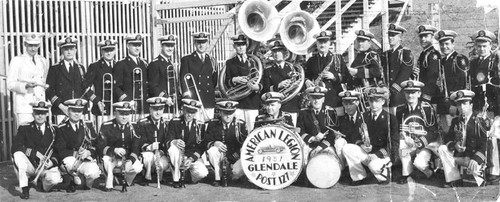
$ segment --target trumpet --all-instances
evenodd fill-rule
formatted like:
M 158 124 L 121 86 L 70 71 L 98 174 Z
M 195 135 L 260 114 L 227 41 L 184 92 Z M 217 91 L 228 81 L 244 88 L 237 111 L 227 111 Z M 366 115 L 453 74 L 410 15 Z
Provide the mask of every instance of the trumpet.
M 172 64 L 167 66 L 167 95 L 172 97 L 173 105 L 174 106 L 168 107 L 167 108 L 167 113 L 171 114 L 175 117 L 179 116 L 179 112 L 178 99 L 177 97 L 179 93 L 178 81 L 179 79 L 178 80 L 177 68 L 176 70 L 177 65 Z
M 37 82 L 35 81 L 30 81 L 22 79 L 18 79 L 18 82 L 28 83 L 32 84 L 36 86 L 43 87 L 41 88 L 47 89 L 49 88 L 49 84 Z
M 224 96 L 231 100 L 238 100 L 242 99 L 246 97 L 253 92 L 248 86 L 247 83 L 242 84 L 238 84 L 229 88 L 225 86 L 225 81 L 230 78 L 226 78 L 226 68 L 228 67 L 223 67 L 220 72 L 219 80 L 218 81 L 218 85 L 219 89 L 223 96 Z M 251 65 L 250 73 L 246 77 L 248 81 L 253 84 L 257 84 L 261 81 L 263 74 L 263 68 L 261 60 L 257 56 L 253 55 L 248 55 L 248 61 Z
M 136 116 L 134 116 L 135 120 L 137 120 L 143 116 L 144 112 L 144 105 L 143 101 L 144 97 L 143 87 L 144 83 L 143 78 L 143 72 L 141 68 L 137 67 L 133 69 L 133 90 L 132 95 L 133 93 L 132 100 L 137 104 L 136 109 Z M 137 117 L 137 114 L 139 114 L 139 117 Z
M 360 93 L 360 97 L 359 110 L 363 113 L 370 110 L 370 106 L 368 98 L 368 93 L 366 90 L 371 88 L 368 80 L 366 79 L 362 79 L 363 85 L 365 87 L 356 87 L 355 90 L 356 91 Z
M 51 144 L 47 148 L 46 153 L 45 151 L 44 157 L 40 162 L 34 173 L 35 173 L 35 177 L 33 181 L 32 179 L 32 183 L 36 185 L 39 177 L 40 177 L 41 173 L 45 170 L 45 166 L 49 163 L 47 162 L 50 161 L 51 156 L 52 158 L 53 151 L 52 147 L 55 140 L 55 133 L 53 128 L 51 127 L 49 127 L 52 133 L 53 137 Z
M 184 80 L 187 90 L 187 91 L 192 98 L 193 96 L 193 92 L 191 91 L 194 91 L 198 101 L 201 102 L 201 112 L 206 123 L 210 119 L 207 112 L 206 111 L 203 104 L 202 99 L 199 93 L 196 83 L 192 74 L 190 73 L 186 73 L 188 74 L 184 75 Z M 191 83 L 191 85 L 188 84 Z
M 83 158 L 81 154 L 80 153 L 86 150 L 93 149 L 92 144 L 91 142 L 92 138 L 88 136 L 91 134 L 89 129 L 85 123 L 83 123 L 84 131 L 84 138 L 81 145 L 78 150 L 78 154 L 77 154 L 75 163 L 74 163 L 72 168 L 71 170 L 75 176 L 78 169 L 81 165 L 85 159 L 91 158 L 92 157 Z
M 106 115 L 105 114 L 113 116 L 113 105 L 112 107 L 113 102 L 113 88 L 114 84 L 113 75 L 110 73 L 106 73 L 104 74 L 103 75 L 103 86 L 102 101 L 105 106 L 105 109 L 103 113 L 101 110 L 102 115 Z M 109 109 L 109 114 L 107 114 L 108 110 L 106 109 Z

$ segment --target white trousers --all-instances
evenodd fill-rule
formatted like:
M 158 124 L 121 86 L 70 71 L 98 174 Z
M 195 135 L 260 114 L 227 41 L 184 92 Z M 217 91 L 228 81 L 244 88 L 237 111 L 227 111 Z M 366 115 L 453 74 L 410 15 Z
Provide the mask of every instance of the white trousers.
M 156 173 L 157 172 L 157 168 L 155 162 L 156 161 L 154 152 L 142 152 L 141 154 L 143 158 L 143 162 L 145 171 L 145 178 L 148 180 L 152 180 L 151 174 L 153 169 Z M 157 174 L 159 179 L 161 180 L 164 172 L 167 170 L 169 166 L 168 159 L 160 150 L 160 158 L 157 162 L 159 167 L 160 172 L 158 173 Z
M 347 142 L 344 138 L 340 138 L 335 140 L 334 147 L 328 147 L 324 149 L 317 153 L 313 154 L 311 152 L 316 148 L 312 148 L 308 145 L 304 145 L 305 162 L 306 166 L 308 162 L 308 161 L 318 154 L 321 153 L 328 153 L 334 155 L 339 161 L 341 168 L 342 169 L 343 169 L 347 166 L 345 157 L 343 153 L 342 152 L 343 147 L 347 144 Z
M 371 160 L 368 158 L 368 154 L 360 146 L 353 144 L 347 144 L 343 147 L 342 152 L 345 157 L 349 169 L 350 175 L 353 181 L 357 181 L 362 180 L 368 176 L 363 166 L 364 165 L 368 166 L 368 167 L 378 181 L 383 181 L 387 180 L 390 163 L 390 157 L 382 158 L 378 158 Z
M 169 155 L 173 168 L 172 177 L 173 175 L 173 181 L 175 182 L 179 182 L 180 176 L 180 167 L 183 162 L 184 158 L 184 152 L 180 150 L 175 146 L 171 144 L 170 148 L 168 150 Z M 192 163 L 188 169 L 190 171 L 193 182 L 197 182 L 204 178 L 208 175 L 208 170 L 203 161 L 202 158 L 198 158 L 198 160 Z
M 258 113 L 259 113 L 257 109 L 237 109 L 234 114 L 237 119 L 241 119 L 245 121 L 246 123 L 246 127 L 248 132 L 251 132 L 253 129 L 255 121 L 255 119 L 258 115 Z
M 402 166 L 402 176 L 409 176 L 413 171 L 413 165 L 428 177 L 433 174 L 429 166 L 430 166 L 429 161 L 430 163 L 433 151 L 437 156 L 438 143 L 434 142 L 430 143 L 426 148 L 421 149 L 417 149 L 406 144 L 405 140 L 400 140 L 400 149 L 399 156 L 401 160 Z M 416 156 L 413 162 L 412 164 L 412 156 Z
M 72 156 L 69 156 L 64 158 L 60 167 L 61 167 L 62 173 L 66 173 L 71 175 L 75 178 L 74 179 L 75 184 L 79 185 L 81 184 L 81 180 L 78 175 L 82 175 L 85 177 L 86 181 L 86 187 L 91 188 L 95 179 L 99 178 L 101 172 L 95 160 L 89 161 L 85 161 L 75 168 L 75 166 L 76 158 Z
M 32 165 L 27 156 L 22 152 L 18 151 L 13 154 L 13 159 L 14 163 L 17 168 L 17 175 L 19 182 L 19 187 L 28 187 L 28 180 L 30 176 L 35 176 L 35 172 L 36 168 Z M 62 182 L 63 180 L 60 173 L 58 168 L 57 166 L 47 169 L 42 172 L 39 179 L 41 179 L 43 188 L 45 191 L 49 191 L 53 186 L 58 184 Z
M 113 181 L 114 177 L 113 172 L 116 167 L 120 168 L 124 166 L 124 170 L 123 171 L 125 175 L 125 179 L 128 185 L 130 185 L 133 181 L 136 175 L 142 171 L 143 167 L 142 163 L 138 160 L 136 160 L 133 164 L 131 160 L 125 160 L 112 157 L 105 155 L 103 158 L 103 165 L 106 172 L 106 182 L 105 184 L 106 188 L 113 188 Z
M 215 175 L 215 180 L 219 181 L 220 179 L 221 181 L 221 169 L 220 165 L 222 161 L 222 152 L 220 152 L 218 148 L 214 146 L 212 146 L 207 152 L 207 156 L 210 163 L 213 166 Z M 237 160 L 232 166 L 232 180 L 235 180 L 241 178 L 244 174 L 240 160 Z
M 461 166 L 468 167 L 468 162 L 469 164 L 470 158 L 468 157 L 454 157 L 453 153 L 449 151 L 446 145 L 441 145 L 438 150 L 443 166 L 445 177 L 446 182 L 450 182 L 455 181 L 461 179 L 460 170 L 459 172 L 458 166 Z M 480 177 L 475 173 L 478 173 L 480 169 L 479 165 L 475 170 L 471 171 L 471 174 L 475 177 Z

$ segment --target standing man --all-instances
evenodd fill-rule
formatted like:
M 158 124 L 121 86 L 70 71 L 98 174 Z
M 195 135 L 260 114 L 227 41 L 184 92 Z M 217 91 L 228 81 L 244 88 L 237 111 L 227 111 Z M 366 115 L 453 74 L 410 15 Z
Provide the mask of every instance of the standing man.
M 434 38 L 434 33 L 438 31 L 436 28 L 430 25 L 420 25 L 418 28 L 418 32 L 421 46 L 423 50 L 419 57 L 417 65 L 414 70 L 414 80 L 418 80 L 426 85 L 421 89 L 422 93 L 421 98 L 422 100 L 431 104 L 436 108 L 437 102 L 436 98 L 438 94 L 437 80 L 439 75 L 439 73 L 441 54 L 434 48 L 433 44 Z
M 46 76 L 49 68 L 48 61 L 43 57 L 38 54 L 41 42 L 41 36 L 33 34 L 23 36 L 23 44 L 25 48 L 25 53 L 12 59 L 7 72 L 7 88 L 14 93 L 14 108 L 17 124 L 19 126 L 24 123 L 28 123 L 33 121 L 32 108 L 30 105 L 31 102 L 41 101 L 45 101 Z
M 174 103 L 178 103 L 178 85 L 180 84 L 175 82 L 184 82 L 180 80 L 176 80 L 179 71 L 173 63 L 173 57 L 177 36 L 169 34 L 158 38 L 161 45 L 161 53 L 149 64 L 147 69 L 149 90 L 149 97 L 163 97 L 167 98 L 166 103 L 165 109 L 167 121 L 171 119 L 180 115 L 178 111 L 179 106 Z
M 283 98 L 284 98 L 283 94 L 276 92 L 267 92 L 261 96 L 262 101 L 263 103 L 264 113 L 256 117 L 254 129 L 268 124 L 272 124 L 281 123 L 289 127 L 294 127 L 292 117 L 289 113 L 282 112 L 281 107 Z
M 413 56 L 410 49 L 404 48 L 401 44 L 402 38 L 402 34 L 408 30 L 398 25 L 394 24 L 389 24 L 389 43 L 391 49 L 384 52 L 382 56 L 382 62 L 384 69 L 384 75 L 391 94 L 389 102 L 390 112 L 391 114 L 395 114 L 396 107 L 405 103 L 404 93 L 401 91 L 402 89 L 400 85 L 404 81 L 409 80 L 412 74 L 413 70 Z
M 250 132 L 253 128 L 255 119 L 258 115 L 260 106 L 260 95 L 259 93 L 262 87 L 260 83 L 256 83 L 251 79 L 261 75 L 256 74 L 263 74 L 263 72 L 258 72 L 258 65 L 264 65 L 260 61 L 256 61 L 247 54 L 247 38 L 243 33 L 237 36 L 232 38 L 233 42 L 233 46 L 236 52 L 236 56 L 226 61 L 226 79 L 225 83 L 228 88 L 234 88 L 237 86 L 247 85 L 245 87 L 251 90 L 250 94 L 239 100 L 239 106 L 236 110 L 235 115 L 236 119 L 244 119 L 246 123 L 246 127 Z M 262 64 L 256 64 L 260 62 Z
M 381 74 L 382 69 L 379 54 L 371 49 L 371 40 L 375 37 L 371 32 L 364 30 L 358 30 L 355 32 L 357 36 L 356 40 L 359 46 L 359 51 L 351 65 L 348 69 L 349 74 L 346 74 L 346 81 L 349 89 L 377 86 L 381 80 Z
M 204 113 L 208 116 L 203 118 L 214 118 L 215 96 L 215 88 L 217 81 L 218 72 L 217 71 L 217 61 L 207 53 L 209 45 L 208 40 L 209 33 L 201 32 L 192 34 L 195 44 L 195 51 L 189 55 L 182 57 L 181 62 L 180 75 L 179 80 L 184 81 L 185 74 L 190 73 L 195 78 L 191 78 L 197 86 L 198 92 L 200 97 L 197 96 L 193 89 L 188 89 L 188 86 L 185 86 L 185 82 L 181 82 L 182 90 L 184 92 L 189 92 L 191 98 L 202 102 L 205 112 L 200 113 L 197 117 L 204 117 L 200 115 Z M 200 121 L 205 119 L 196 118 Z
M 55 185 L 62 182 L 61 175 L 57 166 L 58 162 L 55 152 L 50 157 L 44 155 L 49 153 L 48 151 L 53 148 L 53 143 L 55 139 L 55 129 L 46 122 L 49 109 L 51 106 L 49 102 L 43 101 L 39 101 L 30 103 L 33 113 L 34 121 L 19 127 L 17 135 L 13 139 L 11 150 L 12 154 L 13 162 L 17 171 L 16 173 L 19 181 L 19 186 L 22 190 L 21 199 L 29 199 L 29 187 L 28 182 L 29 178 L 37 174 L 35 169 L 47 160 L 45 166 L 40 168 L 44 170 L 40 174 L 43 190 L 47 192 Z
M 85 70 L 83 66 L 76 61 L 77 46 L 78 40 L 72 37 L 66 37 L 57 42 L 62 54 L 63 58 L 60 62 L 50 67 L 48 73 L 46 82 L 49 86 L 46 90 L 47 99 L 51 100 L 52 106 L 51 112 L 55 117 L 55 123 L 60 124 L 68 113 L 68 106 L 64 105 L 63 102 L 71 99 L 83 97 L 85 89 L 84 82 Z

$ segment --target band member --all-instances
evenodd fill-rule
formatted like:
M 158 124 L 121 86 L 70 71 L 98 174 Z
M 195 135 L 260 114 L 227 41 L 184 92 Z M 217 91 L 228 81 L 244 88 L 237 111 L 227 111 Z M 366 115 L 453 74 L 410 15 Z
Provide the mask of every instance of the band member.
M 379 81 L 381 77 L 381 73 L 382 69 L 379 54 L 371 49 L 371 40 L 375 37 L 371 32 L 364 30 L 358 30 L 355 32 L 357 36 L 356 40 L 358 44 L 359 48 L 359 52 L 354 59 L 351 65 L 351 67 L 347 68 L 349 73 L 346 75 L 346 79 L 347 83 L 349 89 L 353 89 L 357 87 L 364 87 L 377 86 Z
M 169 34 L 158 38 L 161 44 L 161 53 L 149 64 L 147 69 L 149 90 L 150 90 L 149 95 L 151 97 L 163 97 L 167 98 L 166 103 L 165 110 L 168 120 L 172 119 L 174 116 L 178 116 L 180 114 L 175 114 L 173 113 L 179 109 L 173 109 L 176 107 L 173 102 L 177 102 L 178 95 L 177 94 L 177 86 L 179 81 L 176 80 L 177 76 L 177 71 L 176 67 L 172 64 L 174 51 L 177 36 Z
M 89 99 L 93 104 L 91 111 L 94 115 L 98 116 L 109 115 L 111 112 L 111 106 L 107 106 L 102 102 L 103 98 L 103 75 L 107 73 L 112 74 L 112 70 L 115 63 L 116 48 L 117 40 L 108 39 L 101 41 L 97 44 L 100 48 L 102 57 L 101 59 L 89 65 L 87 73 L 85 75 L 85 88 L 93 86 L 95 90 L 91 94 Z M 110 99 L 114 95 L 108 95 L 110 97 L 106 99 Z
M 344 115 L 338 117 L 338 129 L 340 133 L 345 134 L 344 138 L 348 143 L 353 144 L 361 143 L 362 136 L 364 132 L 368 135 L 367 133 L 366 122 L 360 111 L 358 107 L 360 103 L 358 98 L 362 95 L 357 91 L 350 90 L 339 93 L 339 97 L 343 98 L 342 99 L 342 103 L 344 108 Z
M 19 56 L 13 57 L 7 71 L 7 89 L 14 93 L 14 108 L 17 124 L 19 126 L 24 123 L 32 122 L 34 120 L 32 115 L 33 111 L 29 103 L 41 100 L 42 101 L 46 100 L 45 97 L 45 83 L 48 69 L 49 69 L 48 61 L 43 57 L 38 54 L 41 42 L 41 36 L 33 34 L 23 36 L 23 44 L 26 52 Z
M 141 139 L 141 147 L 143 162 L 145 169 L 145 179 L 149 181 L 152 179 L 151 174 L 153 168 L 157 173 L 157 177 L 162 180 L 163 173 L 168 167 L 168 159 L 165 154 L 167 150 L 165 145 L 167 132 L 167 121 L 163 117 L 164 110 L 167 100 L 165 97 L 152 97 L 147 99 L 149 106 L 150 115 L 140 120 L 137 127 L 137 133 Z
M 260 104 L 260 96 L 259 92 L 262 86 L 258 83 L 253 82 L 252 80 L 256 75 L 254 74 L 261 74 L 264 72 L 254 72 L 258 71 L 257 62 L 247 55 L 247 38 L 244 33 L 232 38 L 233 42 L 233 46 L 236 51 L 236 56 L 226 61 L 226 86 L 233 87 L 240 85 L 247 85 L 247 87 L 253 91 L 247 96 L 238 101 L 240 106 L 237 108 L 234 116 L 239 119 L 246 120 L 246 126 L 249 131 L 253 129 L 255 118 L 258 116 Z
M 398 25 L 390 24 L 389 27 L 389 43 L 391 50 L 385 51 L 381 57 L 384 70 L 383 74 L 390 90 L 391 94 L 389 102 L 390 112 L 395 115 L 395 107 L 396 107 L 405 103 L 404 93 L 401 91 L 402 89 L 400 85 L 403 81 L 409 80 L 410 76 L 412 75 L 413 69 L 413 57 L 410 49 L 404 48 L 401 44 L 402 38 L 402 34 L 408 30 Z
M 193 99 L 202 101 L 202 104 L 206 111 L 198 114 L 198 118 L 204 113 L 208 116 L 203 118 L 213 118 L 214 114 L 215 100 L 215 88 L 217 81 L 217 61 L 207 53 L 209 45 L 208 40 L 209 33 L 200 32 L 192 34 L 195 44 L 195 51 L 189 55 L 182 57 L 181 62 L 180 75 L 180 79 L 184 80 L 187 73 L 193 74 L 193 82 L 197 85 L 198 93 L 200 98 L 197 97 L 197 93 L 192 89 L 188 89 L 185 82 L 181 82 L 182 90 L 184 92 L 189 92 L 189 96 Z M 204 119 L 196 118 L 200 121 Z
M 296 81 L 297 73 L 295 69 L 291 63 L 285 61 L 285 56 L 288 51 L 280 40 L 276 40 L 272 42 L 272 46 L 271 48 L 274 60 L 274 62 L 272 66 L 264 70 L 262 81 L 263 85 L 263 92 L 281 92 L 289 88 L 293 87 L 297 85 Z M 296 122 L 298 113 L 300 110 L 300 101 L 299 96 L 296 96 L 285 103 L 283 103 L 281 110 L 288 113 L 292 117 L 293 123 L 292 127 Z
M 113 76 L 115 81 L 113 93 L 115 102 L 128 101 L 135 101 L 135 114 L 143 114 L 147 109 L 145 103 L 148 96 L 147 73 L 147 62 L 139 56 L 142 48 L 143 38 L 141 35 L 130 35 L 125 38 L 127 50 L 127 56 L 123 59 L 117 62 L 113 70 Z M 138 71 L 133 71 L 137 68 L 141 68 L 141 76 L 137 75 Z M 142 83 L 133 82 L 142 79 Z
M 195 118 L 196 114 L 201 106 L 199 101 L 191 99 L 182 99 L 183 105 L 183 115 L 179 118 L 175 118 L 169 122 L 167 135 L 168 139 L 166 144 L 168 153 L 172 164 L 173 170 L 172 174 L 174 183 L 173 184 L 174 188 L 181 188 L 181 183 L 185 183 L 181 181 L 181 166 L 190 171 L 192 183 L 196 183 L 208 175 L 208 171 L 201 157 L 205 149 L 202 143 L 205 130 L 204 124 Z
M 483 178 L 486 159 L 485 153 L 487 140 L 486 137 L 487 130 L 485 121 L 481 117 L 477 116 L 477 112 L 473 112 L 473 105 L 472 101 L 475 93 L 469 90 L 458 90 L 451 95 L 450 99 L 456 103 L 461 116 L 454 118 L 449 131 L 443 138 L 445 145 L 441 145 L 438 150 L 443 166 L 446 181 L 444 185 L 445 188 L 450 187 L 462 186 L 461 176 L 457 165 L 466 167 L 468 171 L 477 179 Z
M 338 94 L 342 89 L 340 83 L 345 81 L 342 75 L 346 70 L 346 65 L 341 55 L 332 53 L 330 50 L 332 33 L 329 31 L 322 31 L 313 35 L 316 39 L 316 46 L 318 49 L 318 53 L 313 55 L 312 57 L 307 60 L 305 67 L 305 77 L 314 83 L 314 85 L 318 85 L 320 81 L 324 83 L 328 91 L 325 96 L 325 104 L 331 107 L 337 108 L 341 106 L 341 100 L 338 96 Z
M 96 151 L 95 147 L 96 133 L 94 128 L 91 122 L 84 122 L 82 119 L 83 111 L 88 101 L 81 99 L 72 99 L 64 102 L 64 105 L 68 106 L 68 120 L 61 122 L 56 131 L 57 133 L 54 145 L 58 155 L 58 161 L 61 162 L 60 168 L 63 174 L 64 181 L 69 184 L 66 190 L 69 194 L 76 191 L 76 185 L 80 185 L 82 181 L 78 175 L 84 175 L 86 184 L 85 184 L 83 189 L 88 190 L 92 188 L 94 180 L 98 178 L 101 173 L 96 161 Z
M 70 99 L 82 97 L 85 92 L 84 85 L 84 80 L 85 70 L 83 66 L 76 61 L 77 46 L 78 40 L 72 37 L 66 37 L 57 42 L 57 44 L 60 48 L 63 58 L 60 62 L 50 67 L 48 73 L 46 82 L 49 86 L 46 90 L 47 99 L 51 101 L 52 105 L 51 112 L 55 116 L 57 124 L 61 122 L 68 113 L 68 106 L 64 105 L 63 102 Z
M 457 109 L 449 100 L 449 96 L 455 91 L 463 89 L 470 89 L 469 59 L 464 55 L 460 54 L 455 51 L 455 44 L 454 44 L 457 33 L 451 30 L 442 30 L 437 33 L 436 38 L 439 42 L 441 51 L 444 55 L 441 59 L 441 69 L 437 83 L 439 92 L 437 108 L 437 112 L 440 116 L 441 123 L 440 124 L 442 129 L 447 133 L 452 119 L 457 113 Z
M 28 184 L 28 177 L 35 176 L 40 172 L 43 190 L 47 192 L 55 185 L 63 181 L 57 165 L 58 165 L 57 157 L 53 154 L 49 156 L 49 150 L 52 148 L 55 137 L 55 129 L 46 122 L 50 106 L 51 107 L 50 103 L 43 101 L 29 103 L 32 107 L 34 121 L 20 126 L 16 135 L 13 140 L 11 149 L 13 161 L 15 166 L 16 172 L 19 182 L 19 186 L 22 190 L 20 197 L 23 199 L 28 199 L 30 186 Z M 43 163 L 47 159 L 45 166 L 39 165 Z M 41 171 L 37 170 L 37 168 L 43 169 Z
M 479 57 L 472 59 L 470 63 L 470 74 L 472 79 L 471 84 L 471 89 L 475 94 L 473 101 L 474 111 L 481 111 L 483 106 L 486 104 L 484 100 L 487 100 L 489 105 L 488 112 L 493 112 L 495 116 L 500 114 L 500 102 L 498 102 L 498 97 L 500 93 L 498 88 L 485 84 L 490 81 L 491 78 L 498 78 L 498 57 L 491 52 L 492 45 L 492 41 L 496 39 L 494 33 L 486 30 L 480 30 L 473 36 L 475 43 L 475 48 Z
M 227 186 L 227 181 L 234 180 L 241 178 L 244 174 L 240 159 L 240 149 L 248 134 L 246 129 L 246 125 L 244 121 L 235 117 L 235 113 L 238 102 L 232 101 L 220 101 L 216 103 L 220 114 L 220 119 L 215 119 L 208 124 L 206 137 L 205 140 L 205 144 L 207 147 L 207 157 L 214 169 L 215 177 L 215 181 L 211 184 L 214 186 Z M 231 178 L 227 178 L 230 171 L 232 173 Z M 221 175 L 223 179 L 221 182 Z
M 289 127 L 294 127 L 292 117 L 289 113 L 281 111 L 282 102 L 284 95 L 280 93 L 276 92 L 267 92 L 260 97 L 263 103 L 263 107 L 265 111 L 264 114 L 260 115 L 256 117 L 254 129 L 268 124 L 281 123 Z
M 124 181 L 122 182 L 124 186 L 129 186 L 133 181 L 136 175 L 142 171 L 143 165 L 138 158 L 140 146 L 140 139 L 137 135 L 133 126 L 129 120 L 133 110 L 130 102 L 123 101 L 125 102 L 118 102 L 113 104 L 115 119 L 105 122 L 101 127 L 100 133 L 97 141 L 98 143 L 98 150 L 103 155 L 103 166 L 106 173 L 105 191 L 108 192 L 112 191 L 113 187 L 113 181 L 114 177 L 113 170 L 116 167 L 121 168 L 124 176 Z
M 358 139 L 354 145 L 350 143 L 345 145 L 342 150 L 347 162 L 353 186 L 365 184 L 367 175 L 363 165 L 366 165 L 374 175 L 380 184 L 384 185 L 389 183 L 388 173 L 391 166 L 391 161 L 390 154 L 392 142 L 396 140 L 398 123 L 394 115 L 393 115 L 382 109 L 389 96 L 389 90 L 384 87 L 374 87 L 366 90 L 370 101 L 370 111 L 364 113 L 363 117 L 366 122 L 368 134 L 369 138 Z
M 417 65 L 414 69 L 414 79 L 426 84 L 421 90 L 422 94 L 421 99 L 436 106 L 437 102 L 436 97 L 438 94 L 437 79 L 439 75 L 440 62 L 441 56 L 438 50 L 435 49 L 433 45 L 434 35 L 437 31 L 437 29 L 430 25 L 420 25 L 418 28 L 418 33 L 420 41 L 420 44 L 423 50 L 418 59 Z
M 436 119 L 437 119 L 435 110 L 429 103 L 420 99 L 423 93 L 424 83 L 417 81 L 409 80 L 401 83 L 406 99 L 406 104 L 397 108 L 396 113 L 397 120 L 401 120 L 400 131 L 399 155 L 402 165 L 402 175 L 398 180 L 398 184 L 406 184 L 408 176 L 413 172 L 413 165 L 429 178 L 433 173 L 429 166 L 433 153 L 437 155 L 437 149 L 440 145 L 437 143 L 438 137 Z

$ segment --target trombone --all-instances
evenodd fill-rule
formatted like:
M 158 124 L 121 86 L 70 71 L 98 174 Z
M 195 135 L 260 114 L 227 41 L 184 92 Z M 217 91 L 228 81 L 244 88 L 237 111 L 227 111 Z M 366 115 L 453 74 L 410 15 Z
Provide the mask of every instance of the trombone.
M 211 120 L 210 119 L 204 107 L 201 96 L 200 96 L 196 83 L 192 74 L 190 73 L 188 73 L 184 75 L 184 81 L 187 91 L 188 92 L 190 97 L 193 98 L 193 92 L 191 91 L 194 91 L 198 101 L 201 102 L 201 112 L 205 121 L 205 122 L 209 120 Z M 191 83 L 191 85 L 188 84 Z
M 167 106 L 166 113 L 171 114 L 173 114 L 173 117 L 178 117 L 179 115 L 178 97 L 178 89 L 179 89 L 177 84 L 179 80 L 178 78 L 177 69 L 177 65 L 172 64 L 172 65 L 167 66 L 167 95 L 172 97 L 173 105 L 174 106 L 168 107 Z
M 144 106 L 143 100 L 144 96 L 143 87 L 144 83 L 143 78 L 143 72 L 141 68 L 137 67 L 133 69 L 133 85 L 132 100 L 136 103 L 135 114 L 133 118 L 134 121 L 139 119 L 140 118 L 141 118 L 144 113 Z
M 105 108 L 104 112 L 101 112 L 103 116 L 104 115 L 113 115 L 113 105 L 112 107 L 113 101 L 113 87 L 114 83 L 113 76 L 111 73 L 107 73 L 103 74 L 103 86 L 102 101 L 105 106 Z M 109 112 L 108 110 L 109 108 Z

